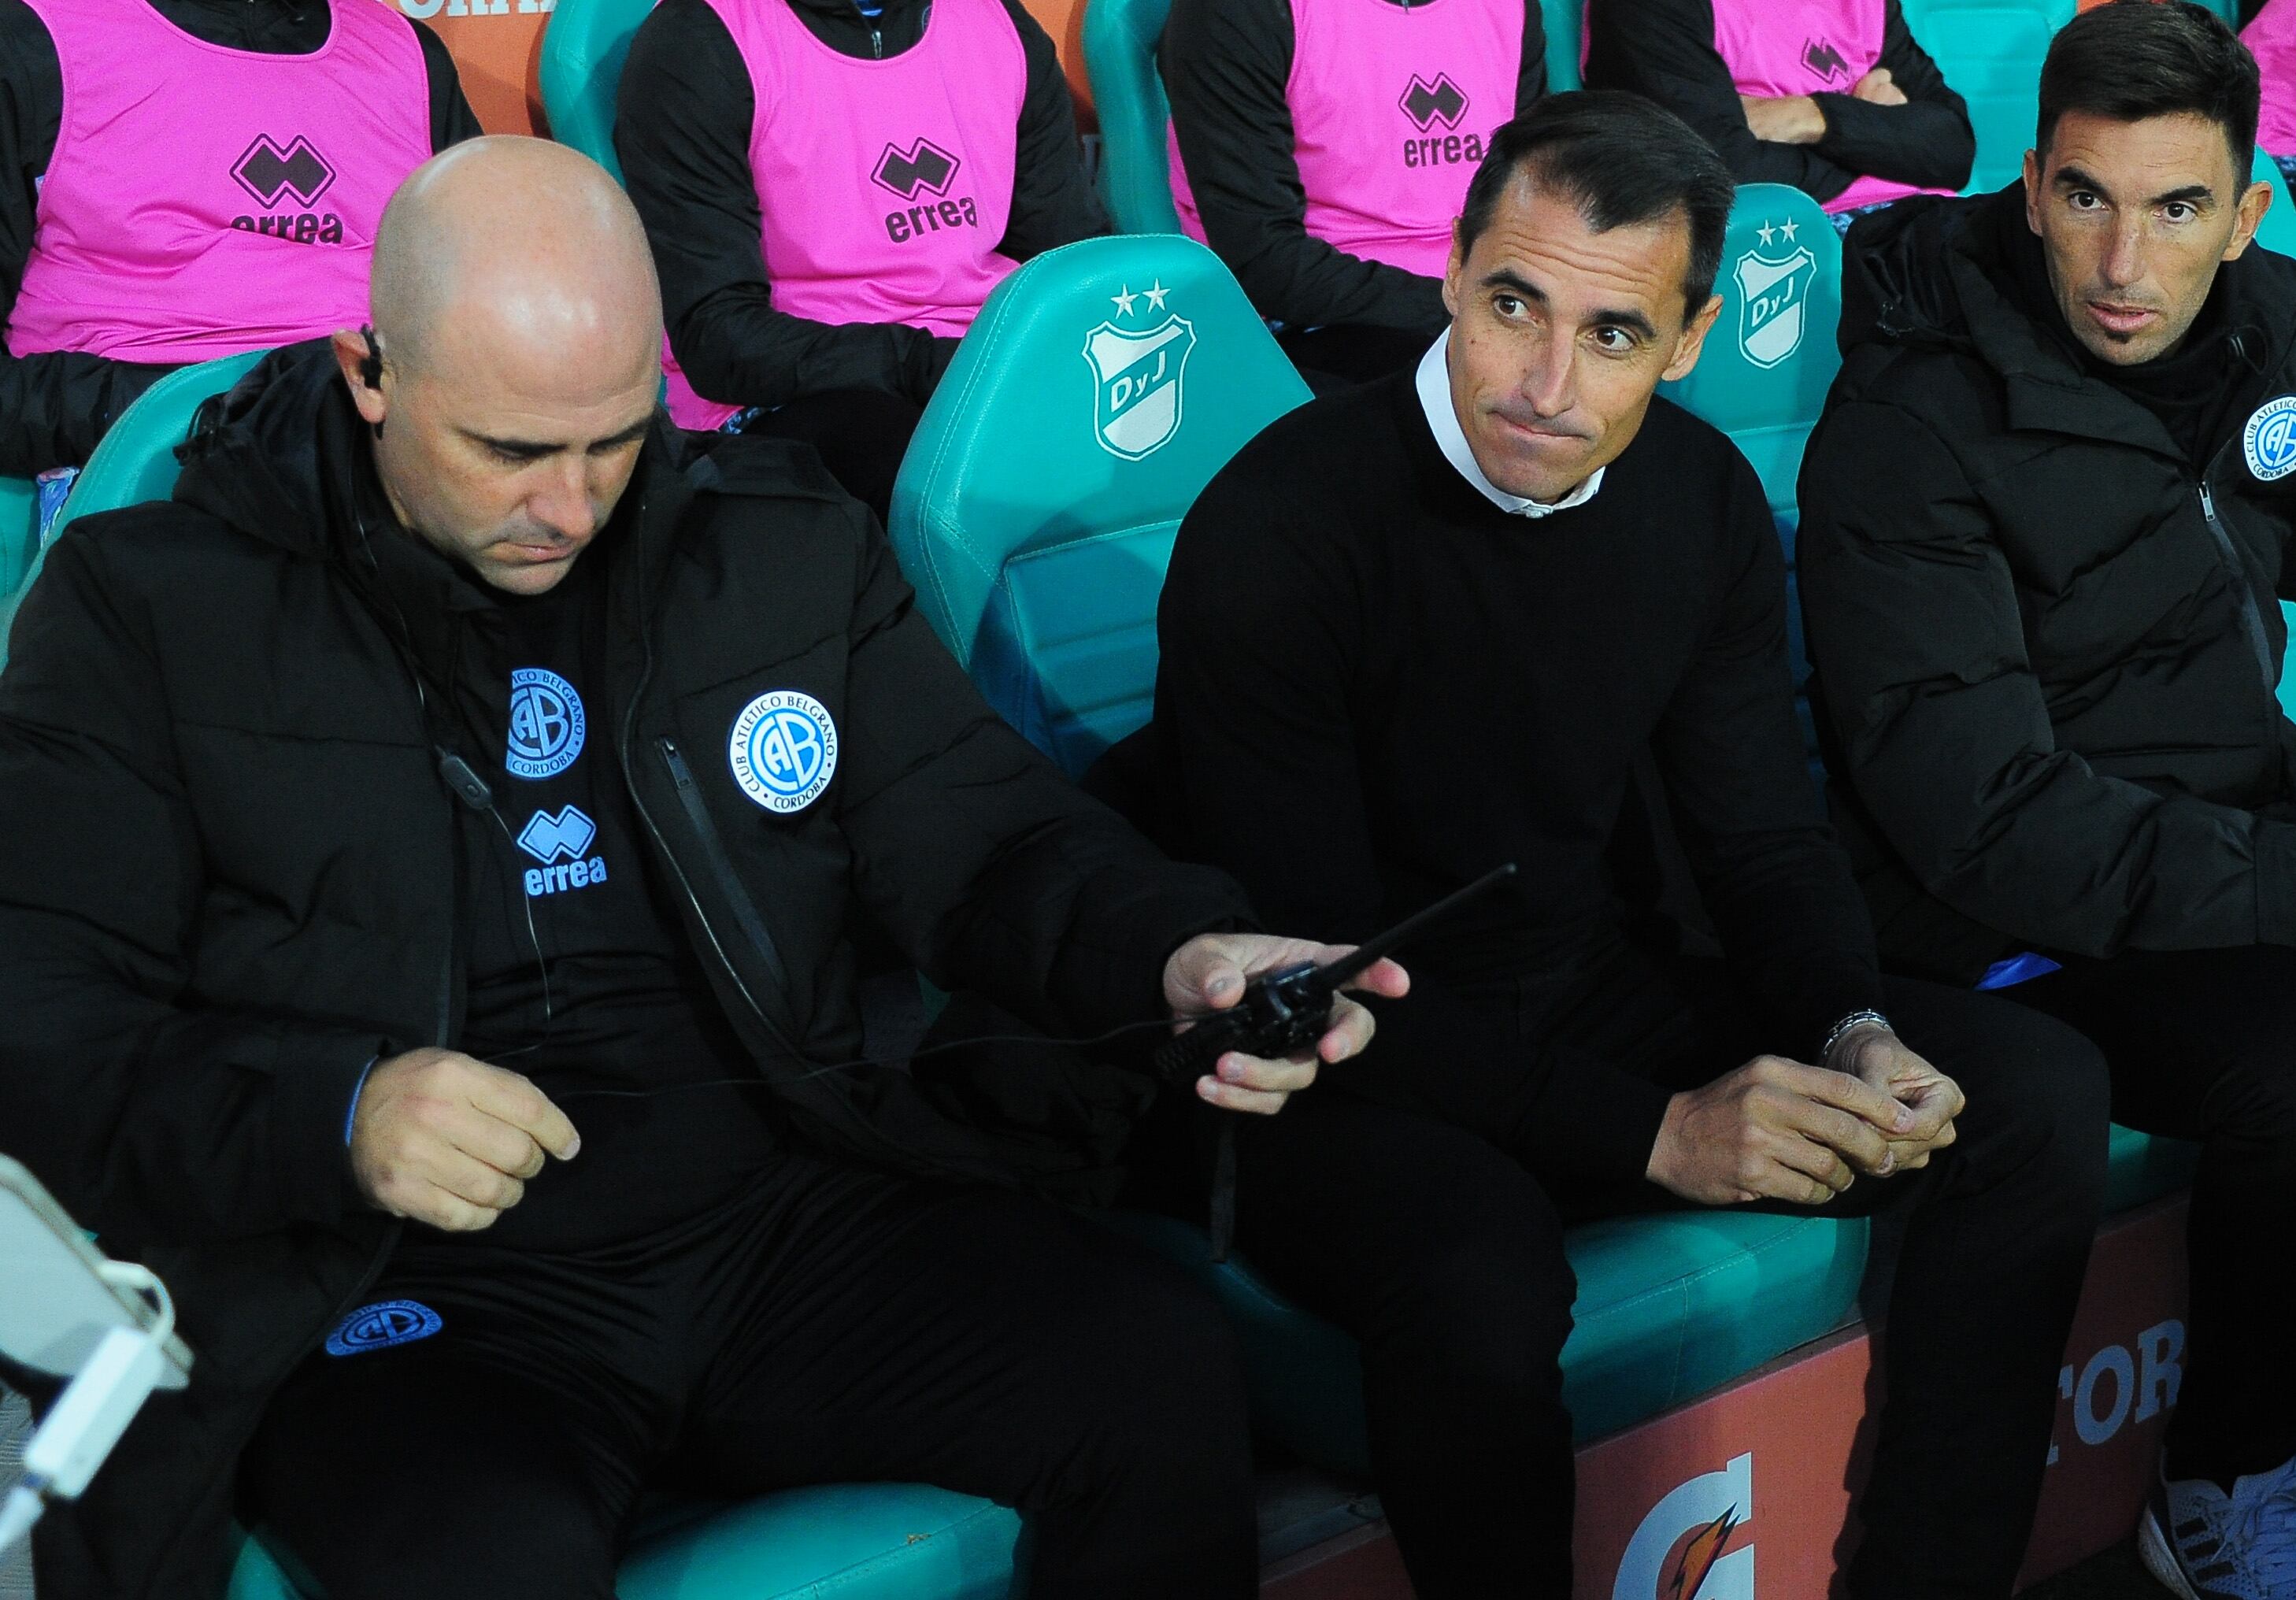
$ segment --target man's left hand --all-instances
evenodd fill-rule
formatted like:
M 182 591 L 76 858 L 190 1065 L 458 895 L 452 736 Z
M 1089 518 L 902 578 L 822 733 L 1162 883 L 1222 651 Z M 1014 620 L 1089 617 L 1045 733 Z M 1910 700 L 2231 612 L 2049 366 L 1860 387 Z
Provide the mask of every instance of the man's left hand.
M 1163 993 L 1176 1020 L 1183 1022 L 1230 1008 L 1241 1000 L 1250 979 L 1303 961 L 1324 965 L 1349 953 L 1352 948 L 1252 934 L 1203 934 L 1176 950 L 1164 969 Z M 1232 1051 L 1218 1057 L 1212 1072 L 1197 1079 L 1196 1093 L 1206 1102 L 1226 1110 L 1263 1114 L 1279 1112 L 1290 1095 L 1312 1085 L 1320 1063 L 1340 1062 L 1360 1053 L 1371 1041 L 1375 1022 L 1365 1007 L 1342 995 L 1334 1001 L 1330 1025 L 1313 1051 L 1281 1060 L 1267 1060 Z M 1407 993 L 1408 977 L 1396 962 L 1382 958 L 1345 987 L 1396 999 Z
M 1876 1024 L 1854 1029 L 1836 1042 L 1825 1064 L 1855 1077 L 1903 1104 L 1915 1113 L 1915 1126 L 1907 1134 L 1889 1142 L 1895 1172 L 1925 1168 L 1934 1152 L 1952 1144 L 1956 1136 L 1954 1121 L 1965 1106 L 1965 1098 L 1958 1086 L 1905 1045 L 1892 1030 Z

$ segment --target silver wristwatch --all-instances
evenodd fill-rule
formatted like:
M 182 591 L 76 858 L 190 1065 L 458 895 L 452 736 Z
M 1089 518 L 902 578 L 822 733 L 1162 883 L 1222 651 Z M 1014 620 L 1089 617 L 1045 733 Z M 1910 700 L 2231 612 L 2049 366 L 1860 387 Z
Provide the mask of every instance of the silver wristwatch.
M 1851 1031 L 1861 1027 L 1874 1026 L 1893 1032 L 1887 1017 L 1877 1011 L 1869 1008 L 1854 1012 L 1838 1021 L 1826 1035 L 1819 1053 L 1821 1064 L 1829 1064 L 1835 1046 Z

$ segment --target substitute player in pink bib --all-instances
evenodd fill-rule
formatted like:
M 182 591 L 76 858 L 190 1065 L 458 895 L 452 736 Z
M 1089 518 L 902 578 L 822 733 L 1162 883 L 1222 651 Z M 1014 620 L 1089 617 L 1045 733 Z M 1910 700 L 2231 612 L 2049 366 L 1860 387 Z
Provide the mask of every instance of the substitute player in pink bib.
M 2258 148 L 2268 152 L 2285 172 L 2296 170 L 2296 0 L 2267 0 L 2239 36 L 2258 62 L 2261 80 L 2261 97 L 2257 138 Z
M 1586 70 L 1588 86 L 1638 91 L 1678 113 L 1722 154 L 1738 182 L 1777 182 L 1801 188 L 1839 217 L 1918 193 L 1955 193 L 1968 181 L 1976 145 L 1965 107 L 1907 29 L 1898 0 L 1588 0 Z
M 0 299 L 7 353 L 0 364 L 0 472 L 26 474 L 82 463 L 106 427 L 154 377 L 179 365 L 298 341 L 364 322 L 370 245 L 383 204 L 398 182 L 436 150 L 479 131 L 442 46 L 417 23 L 368 0 L 0 0 Z
M 1320 386 L 1369 378 L 1412 364 L 1447 320 L 1439 292 L 1456 216 L 1492 131 L 1538 100 L 1546 89 L 1544 33 L 1536 0 L 1175 0 L 1161 45 L 1161 66 L 1173 111 L 1170 149 L 1175 199 L 1184 229 L 1220 253 L 1302 369 Z
M 850 490 L 883 514 L 901 455 L 921 408 L 989 291 L 1023 258 L 1105 229 L 1085 177 L 1070 96 L 1051 42 L 1016 0 L 666 0 L 641 28 L 622 79 L 616 141 L 630 193 L 649 228 L 665 297 L 673 416 L 687 429 L 742 428 L 810 440 Z

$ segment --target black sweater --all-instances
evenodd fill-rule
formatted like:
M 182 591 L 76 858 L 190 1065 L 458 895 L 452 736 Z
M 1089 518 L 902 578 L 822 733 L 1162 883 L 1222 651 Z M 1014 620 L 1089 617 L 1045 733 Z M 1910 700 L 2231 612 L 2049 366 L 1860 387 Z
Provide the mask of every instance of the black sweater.
M 1812 95 L 1825 118 L 1826 134 L 1815 145 L 1799 145 L 1757 139 L 1748 125 L 1731 67 L 1717 51 L 1712 0 L 1594 0 L 1587 12 L 1587 86 L 1640 92 L 1682 117 L 1723 156 L 1739 183 L 1774 182 L 1798 187 L 1823 202 L 1841 194 L 1857 176 L 1867 175 L 1926 187 L 1957 189 L 1967 183 L 1976 151 L 1965 105 L 1911 34 L 1898 0 L 1885 0 L 1884 45 L 1877 66 L 1888 69 L 1909 103 L 1890 108 L 1857 99 L 1846 92 Z
M 83 464 L 111 421 L 168 368 L 113 361 L 86 354 L 61 352 L 13 357 L 0 345 L 0 473 L 26 476 L 53 466 Z M 0 326 L 12 312 L 31 249 L 37 219 L 37 183 L 53 159 L 62 111 L 62 86 L 56 48 L 44 23 L 23 0 L 0 0 Z M 308 53 L 322 47 L 331 28 L 327 0 L 143 0 L 174 25 L 206 42 L 234 49 L 280 54 Z M 453 62 L 436 35 L 416 21 L 429 84 L 431 141 L 434 152 L 482 131 L 463 96 Z
M 1425 332 L 1431 339 L 1447 322 L 1439 281 L 1343 252 L 1305 232 L 1306 196 L 1295 156 L 1295 133 L 1286 92 L 1296 45 L 1291 0 L 1174 0 L 1160 45 L 1160 63 L 1180 149 L 1208 241 L 1234 272 L 1260 314 L 1300 328 L 1357 323 Z M 1515 101 L 1520 113 L 1546 92 L 1545 34 L 1536 0 L 1527 0 Z
M 1636 763 L 1652 757 L 1688 860 L 1748 1007 L 1775 1029 L 1774 1050 L 1810 1060 L 1833 1022 L 1880 1001 L 1873 939 L 1855 882 L 1819 815 L 1792 710 L 1783 558 L 1758 479 L 1724 436 L 1661 399 L 1589 503 L 1536 522 L 1502 513 L 1440 455 L 1407 373 L 1298 409 L 1266 431 L 1212 481 L 1183 523 L 1160 608 L 1160 660 L 1154 739 L 1193 848 L 1238 877 L 1267 922 L 1324 939 L 1358 939 L 1509 859 L 1523 868 L 1517 880 L 1409 952 L 1414 996 L 1383 1011 L 1378 1050 L 1434 1071 L 1451 1053 L 1522 1051 L 1523 1038 L 1487 1000 L 1498 986 L 1551 987 L 1620 944 L 1626 921 L 1607 862 Z M 1640 1179 L 1668 1098 L 1664 1090 L 1579 1053 L 1551 1052 L 1534 1119 L 1567 1162 Z
M 776 406 L 801 395 L 847 388 L 884 389 L 923 403 L 953 355 L 957 342 L 903 324 L 829 324 L 776 309 L 761 251 L 762 220 L 749 153 L 756 101 L 747 66 L 724 22 L 704 0 L 663 0 L 636 33 L 620 83 L 614 139 L 628 190 L 651 237 L 671 346 L 698 394 L 743 406 Z M 1007 230 L 996 249 L 1016 261 L 1106 231 L 1106 222 L 1085 174 L 1070 94 L 1052 40 L 1017 0 L 1003 0 L 1026 53 L 1027 80 L 1017 139 L 1014 187 Z M 880 15 L 866 17 L 851 0 L 769 0 L 791 5 L 811 33 L 832 48 L 853 57 L 894 57 L 916 44 L 930 10 L 929 0 L 886 0 Z

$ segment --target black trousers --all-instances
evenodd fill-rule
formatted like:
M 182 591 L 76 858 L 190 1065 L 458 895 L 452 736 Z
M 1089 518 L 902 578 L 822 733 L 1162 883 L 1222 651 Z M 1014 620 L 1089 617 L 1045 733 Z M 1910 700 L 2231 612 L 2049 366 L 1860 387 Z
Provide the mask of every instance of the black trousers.
M 365 1302 L 410 1299 L 438 1313 L 438 1333 L 398 1346 L 310 1358 L 274 1399 L 245 1462 L 242 1497 L 255 1525 L 281 1539 L 334 1600 L 498 1600 L 512 1595 L 607 1600 L 634 1506 L 650 1483 L 727 1498 L 820 1481 L 924 1481 L 1014 1505 L 1034 1517 L 1032 1596 L 1246 1596 L 1257 1591 L 1253 1481 L 1241 1369 L 1218 1307 L 1171 1265 L 1050 1205 L 1010 1194 L 937 1187 L 794 1155 L 760 1192 L 664 1236 L 577 1259 L 491 1250 L 480 1239 L 433 1243 L 404 1251 Z
M 1319 396 L 1384 377 L 1415 365 L 1432 341 L 1433 334 L 1368 324 L 1332 324 L 1312 329 L 1287 330 L 1277 336 L 1279 343 L 1309 386 Z
M 1245 1119 L 1239 1143 L 1239 1243 L 1276 1284 L 1361 1340 L 1373 1465 L 1383 1503 L 1420 1600 L 1497 1595 L 1566 1597 L 1571 1593 L 1572 1450 L 1558 1366 L 1576 1286 L 1563 1253 L 1564 1226 L 1596 1214 L 1678 1204 L 1646 1182 L 1601 1194 L 1544 1181 L 1517 1156 L 1525 1129 L 1509 1118 L 1524 1097 L 1520 1062 L 1391 1061 L 1369 1087 L 1385 1104 L 1349 1091 L 1344 1069 L 1272 1120 Z M 1890 983 L 1888 1009 L 1904 1038 L 1961 1084 L 1970 1098 L 1956 1143 L 1920 1172 L 1857 1182 L 1830 1212 L 1908 1212 L 1885 1343 L 1888 1392 L 1849 1591 L 1862 1599 L 2008 1596 L 2030 1532 L 2054 1413 L 2054 1382 L 2103 1202 L 2107 1096 L 2102 1062 L 2081 1037 L 2019 1006 L 1977 995 L 1908 981 Z M 1595 1050 L 1673 1088 L 1699 1087 L 1761 1053 L 1765 1044 L 1732 1003 L 1718 965 L 1630 958 L 1597 975 L 1545 1034 L 1550 1041 Z
M 742 432 L 789 439 L 814 445 L 832 474 L 847 491 L 870 507 L 882 524 L 888 522 L 890 496 L 901 464 L 922 414 L 922 407 L 905 397 L 878 389 L 847 389 L 801 396 L 747 423 Z
M 2185 1377 L 2168 1436 L 2165 1467 L 2171 1477 L 2231 1479 L 2278 1466 L 2296 1455 L 2296 1371 L 2291 1370 L 2284 1281 L 2287 1241 L 2296 1236 L 2296 949 L 2258 947 L 2196 952 L 2130 952 L 2107 961 L 2070 960 L 2062 971 L 2002 992 L 2081 1030 L 2100 1046 L 2111 1068 L 2115 1118 L 2144 1131 L 2200 1142 L 2204 1149 L 2191 1202 L 2188 1236 L 2191 1292 Z

